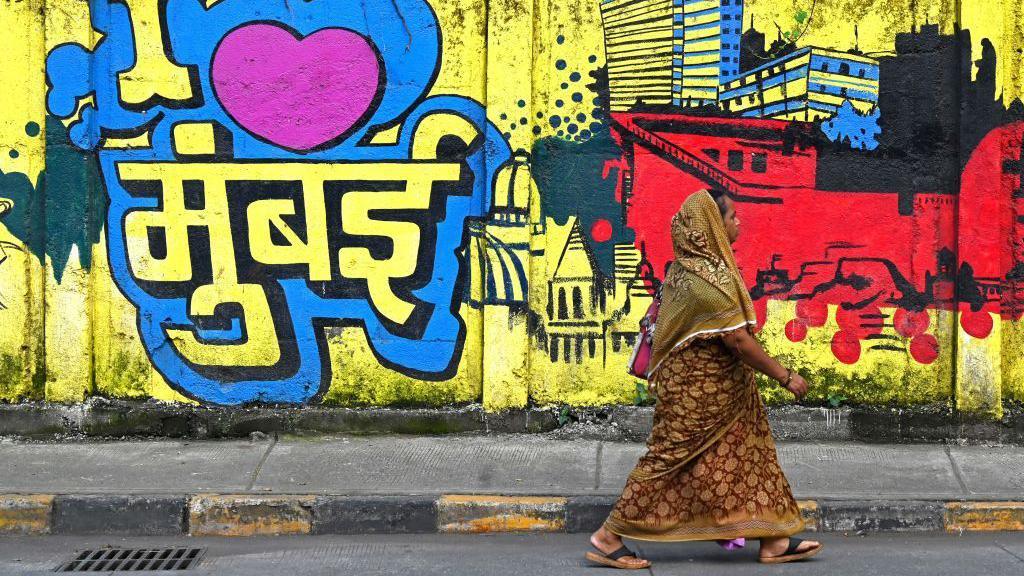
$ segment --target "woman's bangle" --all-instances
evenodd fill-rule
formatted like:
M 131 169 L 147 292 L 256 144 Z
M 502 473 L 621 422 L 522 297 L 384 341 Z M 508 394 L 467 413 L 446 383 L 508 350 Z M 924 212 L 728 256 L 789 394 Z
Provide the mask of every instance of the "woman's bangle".
M 792 382 L 793 372 L 791 368 L 787 368 L 787 376 L 785 382 L 781 384 L 784 388 L 788 388 L 788 387 L 791 383 Z

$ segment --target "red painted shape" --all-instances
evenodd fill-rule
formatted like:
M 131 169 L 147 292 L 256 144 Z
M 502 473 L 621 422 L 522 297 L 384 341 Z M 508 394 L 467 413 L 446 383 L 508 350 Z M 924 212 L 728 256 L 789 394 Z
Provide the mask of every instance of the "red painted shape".
M 760 326 L 766 322 L 767 299 L 797 300 L 797 318 L 806 327 L 824 326 L 829 305 L 856 308 L 838 313 L 841 331 L 833 340 L 833 352 L 843 362 L 856 362 L 861 353 L 860 338 L 889 331 L 917 341 L 918 362 L 930 357 L 928 339 L 917 340 L 928 330 L 928 316 L 921 308 L 956 309 L 956 286 L 965 276 L 973 278 L 976 294 L 968 301 L 961 290 L 962 325 L 972 336 L 985 337 L 992 332 L 991 317 L 971 313 L 967 303 L 1006 318 L 1020 318 L 1024 312 L 1024 264 L 1024 226 L 1015 215 L 1024 215 L 1024 200 L 1013 195 L 1021 186 L 1021 176 L 1006 166 L 1020 161 L 1024 121 L 993 129 L 974 150 L 964 170 L 959 197 L 914 189 L 911 214 L 900 215 L 898 194 L 891 192 L 817 190 L 817 149 L 792 137 L 814 130 L 810 124 L 769 120 L 624 113 L 613 115 L 614 137 L 624 150 L 622 201 L 626 208 L 626 223 L 660 276 L 673 256 L 668 222 L 689 194 L 718 185 L 738 197 L 737 213 L 744 226 L 734 249 L 743 279 L 752 292 Z M 896 309 L 893 318 L 880 317 L 879 308 Z M 787 336 L 798 336 L 799 328 L 787 325 Z M 1017 265 L 1021 281 L 1008 280 Z M 758 171 L 752 160 L 758 155 Z
M 937 340 L 932 334 L 921 334 L 914 337 L 910 344 L 910 351 L 913 358 L 917 361 L 923 364 L 930 364 L 937 359 L 939 352 L 939 345 Z
M 794 319 L 787 323 L 785 330 L 786 335 L 789 340 L 793 342 L 798 342 L 802 341 L 806 338 L 808 331 L 808 327 L 799 319 Z
M 828 308 L 825 302 L 819 300 L 809 299 L 804 299 L 797 302 L 796 307 L 796 316 L 806 325 L 812 327 L 821 327 L 825 325 L 828 319 Z
M 836 321 L 841 330 L 849 331 L 853 333 L 860 334 L 860 320 L 857 312 L 841 308 L 836 310 Z
M 814 185 L 813 177 L 817 153 L 812 149 L 798 152 L 791 156 L 783 156 L 776 153 L 777 149 L 782 146 L 781 140 L 756 141 L 738 141 L 734 138 L 704 135 L 678 134 L 663 134 L 664 139 L 679 147 L 690 150 L 735 179 L 741 186 L 759 186 L 775 188 L 801 186 L 810 187 Z M 770 154 L 775 161 L 766 164 L 765 172 L 753 171 L 753 158 L 754 154 L 763 154 L 766 160 Z M 738 169 L 729 168 L 729 152 L 743 154 L 740 162 L 736 165 Z
M 1020 160 L 1024 121 L 994 129 L 982 140 L 972 154 L 962 174 L 960 194 L 959 241 L 961 262 L 968 262 L 978 278 L 995 278 L 1005 275 L 1007 263 L 1015 256 L 1019 259 L 1021 255 L 1021 227 L 1016 225 L 1014 215 L 1024 213 L 1024 199 L 1014 198 L 1013 192 L 1021 188 L 1020 175 L 1004 169 L 1003 162 Z M 1013 246 L 1012 252 L 1006 250 L 1009 245 Z
M 927 312 L 910 312 L 899 308 L 895 313 L 893 322 L 895 331 L 906 338 L 913 338 L 927 331 L 930 324 L 930 318 Z
M 679 171 L 676 167 L 645 148 L 637 146 L 634 150 L 633 165 L 632 195 L 628 200 L 630 209 L 627 213 L 626 226 L 635 231 L 637 246 L 644 246 L 647 257 L 653 263 L 656 274 L 662 276 L 666 265 L 674 256 L 668 232 L 672 217 L 677 213 L 682 202 L 692 193 L 706 187 L 705 183 L 688 173 Z
M 615 201 L 621 203 L 622 199 L 621 195 L 624 178 L 629 168 L 628 162 L 621 158 L 611 160 L 606 160 L 603 165 L 602 174 L 602 179 L 607 181 L 613 169 L 617 172 L 615 192 Z
M 960 322 L 965 332 L 971 336 L 977 338 L 985 338 L 991 333 L 994 326 L 993 320 L 991 315 L 983 311 L 976 312 L 974 311 L 966 311 L 961 313 Z
M 845 331 L 839 331 L 833 337 L 831 347 L 834 355 L 837 359 L 846 364 L 854 364 L 859 360 L 861 352 L 861 346 L 860 341 L 855 334 Z
M 859 338 L 864 338 L 870 335 L 879 334 L 882 330 L 884 321 L 878 308 L 871 306 L 864 309 L 854 310 L 850 310 L 840 307 L 836 313 L 836 320 L 841 330 L 852 334 Z
M 971 336 L 983 338 L 990 334 L 992 320 L 972 313 L 967 306 L 968 297 L 973 296 L 984 302 L 983 310 L 999 314 L 1004 318 L 1020 319 L 1024 311 L 1017 281 L 1006 282 L 1006 277 L 1016 266 L 1018 275 L 1023 269 L 1019 263 L 1024 261 L 1024 226 L 1017 215 L 1024 215 L 1024 196 L 1020 173 L 1024 170 L 1022 143 L 1024 139 L 1024 122 L 1016 122 L 992 130 L 977 146 L 966 165 L 961 178 L 959 220 L 959 266 L 969 266 L 977 283 L 971 295 L 961 288 L 961 324 Z
M 611 237 L 613 231 L 611 223 L 606 219 L 598 219 L 592 224 L 590 234 L 594 241 L 601 243 L 608 241 Z

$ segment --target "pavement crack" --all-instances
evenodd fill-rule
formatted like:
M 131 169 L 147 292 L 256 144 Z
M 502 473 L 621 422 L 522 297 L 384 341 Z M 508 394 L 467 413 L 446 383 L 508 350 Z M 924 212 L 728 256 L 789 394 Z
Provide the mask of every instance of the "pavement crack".
M 278 434 L 275 432 L 272 437 L 268 446 L 252 473 L 250 480 L 246 488 L 246 491 L 252 491 L 257 479 L 257 478 L 261 471 L 271 452 L 276 445 L 278 438 Z
M 957 481 L 964 495 L 966 496 L 970 495 L 970 491 L 968 489 L 959 466 L 952 456 L 949 445 L 945 445 L 944 448 L 946 454 L 948 458 Z
M 999 542 L 994 540 L 994 544 L 1005 552 L 1009 554 L 1024 564 L 1024 558 L 1019 555 L 1008 549 Z
M 603 456 L 603 442 L 599 441 L 597 446 L 596 459 L 595 474 L 594 489 L 595 491 L 599 489 L 601 480 L 601 472 Z

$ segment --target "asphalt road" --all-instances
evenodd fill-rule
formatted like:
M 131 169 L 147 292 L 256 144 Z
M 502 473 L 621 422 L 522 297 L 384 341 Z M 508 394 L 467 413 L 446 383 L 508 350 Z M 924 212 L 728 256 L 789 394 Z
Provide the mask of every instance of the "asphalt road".
M 203 538 L 65 537 L 57 536 L 0 538 L 0 575 L 54 574 L 52 570 L 80 550 L 101 547 L 146 547 L 189 546 L 206 548 L 198 567 L 174 574 L 233 576 L 285 575 L 289 576 L 401 574 L 432 575 L 603 575 L 617 573 L 611 569 L 591 566 L 582 558 L 587 546 L 585 535 L 548 534 L 456 536 L 451 535 L 315 536 L 264 538 Z M 995 533 L 958 536 L 940 534 L 918 535 L 885 534 L 868 536 L 821 535 L 827 548 L 814 560 L 777 566 L 756 564 L 756 544 L 742 551 L 728 552 L 711 543 L 663 544 L 631 543 L 654 562 L 652 570 L 636 573 L 662 575 L 741 576 L 747 574 L 769 574 L 835 576 L 877 575 L 881 576 L 1024 575 L 1024 533 Z M 149 574 L 169 574 L 173 572 L 134 572 Z

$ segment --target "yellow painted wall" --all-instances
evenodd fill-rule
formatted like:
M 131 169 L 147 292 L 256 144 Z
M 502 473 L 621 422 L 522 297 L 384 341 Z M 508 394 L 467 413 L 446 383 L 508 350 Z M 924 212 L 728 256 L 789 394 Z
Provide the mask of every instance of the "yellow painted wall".
M 609 97 L 627 112 L 630 83 L 661 75 L 640 65 L 636 79 L 614 72 L 610 95 L 601 80 L 608 63 L 602 1 L 514 0 L 496 3 L 426 0 L 170 0 L 162 12 L 158 1 L 0 0 L 0 393 L 0 401 L 80 402 L 91 396 L 213 403 L 304 402 L 352 406 L 482 402 L 491 411 L 535 404 L 597 405 L 635 402 L 638 382 L 624 373 L 632 339 L 658 271 L 635 243 L 620 201 L 622 178 L 661 178 L 636 168 L 607 112 Z M 1024 401 L 1023 331 L 1012 292 L 1019 248 L 1006 248 L 997 259 L 1003 296 L 984 304 L 994 327 L 981 339 L 960 326 L 965 307 L 930 301 L 925 310 L 939 354 L 923 363 L 891 321 L 900 306 L 882 296 L 878 302 L 891 350 L 867 351 L 848 364 L 834 353 L 838 303 L 829 303 L 828 318 L 799 339 L 786 334 L 799 296 L 766 297 L 767 320 L 759 335 L 769 351 L 809 377 L 813 400 L 907 405 L 940 402 L 997 418 L 1005 400 Z M 1024 1 L 985 2 L 866 0 L 746 0 L 741 27 L 754 26 L 772 41 L 841 52 L 855 49 L 867 63 L 897 56 L 896 37 L 937 24 L 937 34 L 952 38 L 958 28 L 970 32 L 974 82 L 983 82 L 982 55 L 994 48 L 998 105 L 1002 160 L 1023 162 L 1013 106 L 1024 90 Z M 1007 190 L 1020 183 L 1007 168 L 997 204 L 1002 215 L 1017 213 Z M 668 107 L 648 110 L 678 116 L 726 112 Z M 998 232 L 1008 247 L 1018 241 L 1013 217 Z M 872 215 L 850 215 L 849 227 L 871 229 Z M 935 242 L 957 244 L 951 221 Z M 788 401 L 777 388 L 765 387 L 770 402 Z M 832 113 L 807 114 L 824 130 Z M 643 35 L 643 26 L 626 26 L 610 33 Z M 874 113 L 858 100 L 855 115 Z

